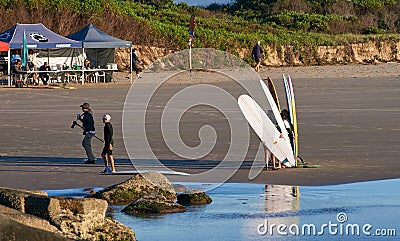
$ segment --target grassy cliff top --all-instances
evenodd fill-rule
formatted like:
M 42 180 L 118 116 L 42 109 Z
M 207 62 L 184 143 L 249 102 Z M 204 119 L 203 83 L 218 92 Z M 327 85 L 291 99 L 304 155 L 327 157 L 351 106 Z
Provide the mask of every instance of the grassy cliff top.
M 172 0 L 139 0 L 135 1 L 111 0 L 0 0 L 0 18 L 3 24 L 0 30 L 4 31 L 16 23 L 34 23 L 41 22 L 50 29 L 62 35 L 67 35 L 76 31 L 88 24 L 92 23 L 102 30 L 116 37 L 132 41 L 134 44 L 158 46 L 170 49 L 186 49 L 189 32 L 189 21 L 192 14 L 196 15 L 195 39 L 194 43 L 195 47 L 208 47 L 233 52 L 245 48 L 250 48 L 259 40 L 265 45 L 291 45 L 295 47 L 327 45 L 332 46 L 376 40 L 385 40 L 400 41 L 400 0 L 297 0 L 293 1 L 281 0 L 238 0 L 231 5 L 210 5 L 208 9 L 190 6 L 184 3 L 174 4 Z

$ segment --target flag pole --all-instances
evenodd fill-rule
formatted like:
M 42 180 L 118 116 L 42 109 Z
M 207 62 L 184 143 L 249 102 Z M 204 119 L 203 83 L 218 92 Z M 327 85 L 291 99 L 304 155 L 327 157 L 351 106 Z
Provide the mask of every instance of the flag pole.
M 189 46 L 189 70 L 191 74 L 192 71 L 192 39 L 190 35 L 188 44 Z
M 27 71 L 28 69 L 28 63 L 29 59 L 28 54 L 28 48 L 27 43 L 25 30 L 24 29 L 23 36 L 22 54 L 22 57 L 21 55 L 22 61 L 23 71 Z M 25 77 L 26 77 L 26 82 L 27 88 L 29 84 L 28 75 L 22 77 Z
M 192 49 L 194 38 L 195 20 L 195 15 L 192 15 L 190 19 L 189 39 L 188 41 L 189 53 L 189 64 L 190 80 L 192 76 L 192 74 L 191 76 L 192 70 Z
M 130 71 L 129 73 L 131 86 L 133 84 L 133 80 L 132 75 L 133 74 L 132 71 L 133 71 L 132 64 L 132 58 L 133 46 L 131 46 L 130 49 Z

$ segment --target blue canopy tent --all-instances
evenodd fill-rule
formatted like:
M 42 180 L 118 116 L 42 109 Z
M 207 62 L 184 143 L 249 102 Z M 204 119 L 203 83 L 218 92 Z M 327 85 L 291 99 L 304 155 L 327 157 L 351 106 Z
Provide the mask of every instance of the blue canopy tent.
M 132 42 L 123 40 L 117 38 L 107 34 L 95 27 L 93 24 L 89 24 L 89 25 L 74 33 L 67 36 L 67 38 L 74 39 L 72 40 L 82 41 L 83 45 L 83 48 L 128 48 L 132 46 Z
M 91 62 L 93 66 L 91 67 L 97 67 L 99 66 L 104 68 L 108 63 L 114 63 L 115 48 L 131 48 L 131 56 L 132 54 L 132 42 L 130 41 L 122 40 L 112 36 L 96 28 L 93 24 L 90 24 L 78 31 L 67 36 L 68 38 L 79 41 L 82 41 L 84 51 Z M 129 67 L 132 68 L 132 66 Z
M 39 23 L 40 24 L 17 24 L 0 34 L 0 41 L 5 42 L 9 44 L 10 49 L 22 49 L 23 45 L 23 37 L 25 32 L 27 48 L 32 49 L 47 49 L 47 53 L 43 53 L 43 56 L 37 56 L 40 57 L 47 57 L 47 62 L 51 63 L 50 62 L 50 48 L 53 54 L 54 49 L 54 56 L 59 56 L 65 54 L 65 49 L 82 49 L 82 42 L 70 39 L 57 34 L 46 28 L 43 24 Z M 80 51 L 69 51 L 70 62 L 73 57 L 76 57 L 81 54 Z M 10 64 L 8 64 L 8 72 L 9 86 L 10 84 Z

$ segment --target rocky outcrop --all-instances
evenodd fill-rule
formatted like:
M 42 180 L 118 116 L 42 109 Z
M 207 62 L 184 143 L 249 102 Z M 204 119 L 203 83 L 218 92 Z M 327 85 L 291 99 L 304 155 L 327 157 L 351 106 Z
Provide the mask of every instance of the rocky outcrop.
M 117 221 L 105 218 L 103 223 L 91 232 L 91 238 L 88 240 L 100 240 L 131 241 L 135 241 L 135 235 L 133 231 L 121 223 Z
M 343 64 L 356 63 L 360 64 L 397 61 L 400 61 L 400 42 L 384 41 L 370 41 L 363 43 L 358 43 L 335 46 L 307 46 L 295 48 L 292 46 L 277 46 L 273 45 L 265 47 L 266 57 L 263 62 L 264 65 L 276 67 L 281 66 L 299 66 L 320 65 Z M 239 57 L 244 58 L 244 59 L 249 58 L 251 53 L 246 49 L 241 49 Z
M 177 200 L 178 203 L 182 205 L 188 206 L 195 205 L 203 205 L 210 204 L 212 201 L 210 197 L 203 191 L 199 190 L 190 190 L 186 192 L 178 195 Z
M 104 199 L 110 203 L 121 204 L 130 204 L 121 211 L 129 214 L 138 215 L 161 214 L 180 212 L 187 211 L 184 206 L 175 203 L 176 198 L 176 194 L 173 184 L 163 175 L 156 172 L 147 172 L 142 174 L 137 174 L 125 182 L 109 187 L 91 196 L 92 197 Z M 184 188 L 182 185 L 180 189 Z
M 0 227 L 1 233 L 0 240 L 9 241 L 18 241 L 22 240 L 29 241 L 38 241 L 36 240 L 45 241 L 65 241 L 71 239 L 64 237 L 58 233 L 46 230 L 41 228 L 37 228 L 30 226 L 25 225 L 6 215 L 0 214 Z
M 180 193 L 187 191 L 187 187 L 183 185 L 179 184 L 173 184 L 173 185 L 175 192 Z
M 1 205 L 0 206 L 0 219 L 2 220 L 5 218 L 11 219 L 13 221 L 8 221 L 5 223 L 17 223 L 22 227 L 30 227 L 35 229 L 44 230 L 54 233 L 58 233 L 61 234 L 60 230 L 56 227 L 53 225 L 49 223 L 49 221 L 43 219 L 32 215 L 26 214 L 17 210 Z M 11 233 L 15 231 L 15 230 L 8 229 Z
M 106 201 L 92 198 L 63 198 L 49 197 L 42 193 L 32 193 L 26 190 L 6 189 L 1 189 L 0 194 L 0 204 L 11 208 L 15 211 L 11 211 L 5 207 L 0 209 L 1 213 L 16 222 L 34 228 L 60 234 L 65 237 L 76 240 L 135 240 L 134 232 L 132 230 L 118 222 L 106 219 L 105 215 L 108 205 Z M 10 232 L 17 232 L 11 230 Z
M 106 201 L 97 199 L 78 198 L 70 199 L 62 199 L 30 196 L 26 200 L 26 213 L 37 216 L 49 221 L 53 225 L 57 227 L 63 234 L 70 238 L 89 239 L 93 236 L 91 232 L 103 224 L 105 219 L 105 215 L 108 205 Z
M 172 50 L 170 50 L 163 48 L 151 46 L 149 46 L 133 45 L 132 47 L 137 49 L 136 54 L 140 62 L 138 63 L 138 67 L 142 69 L 143 69 L 149 66 L 155 61 L 159 58 L 164 56 L 170 53 L 172 53 Z M 120 71 L 128 71 L 130 66 L 130 49 L 128 48 L 120 48 L 115 50 L 115 61 Z
M 144 196 L 131 204 L 130 204 L 122 210 L 124 212 L 128 214 L 136 215 L 140 216 L 145 215 L 164 214 L 181 212 L 185 212 L 186 208 L 183 206 L 166 199 L 165 196 L 155 193 Z
M 159 173 L 155 172 L 149 172 L 141 174 L 137 174 L 128 180 L 122 183 L 111 186 L 90 196 L 90 197 L 103 199 L 112 204 L 128 204 L 134 202 L 147 195 L 154 193 L 158 193 L 162 195 L 165 199 L 169 201 L 174 202 L 176 198 L 176 193 L 173 186 L 169 180 L 163 175 Z
M 42 191 L 38 191 L 22 190 L 18 189 L 0 188 L 0 204 L 14 209 L 23 212 L 25 212 L 25 198 L 32 196 L 43 197 L 47 197 L 47 193 L 46 193 Z

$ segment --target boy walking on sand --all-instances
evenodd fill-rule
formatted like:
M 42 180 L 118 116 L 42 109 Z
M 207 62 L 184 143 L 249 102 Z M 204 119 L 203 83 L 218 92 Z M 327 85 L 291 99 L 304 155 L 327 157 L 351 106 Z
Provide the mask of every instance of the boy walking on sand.
M 104 163 L 105 169 L 101 172 L 104 173 L 110 172 L 115 172 L 116 170 L 115 171 L 114 161 L 112 153 L 113 145 L 113 129 L 112 125 L 110 121 L 111 120 L 111 116 L 109 114 L 105 114 L 103 117 L 104 129 L 104 147 L 102 151 L 101 155 L 104 161 Z M 111 171 L 108 164 L 108 163 L 109 160 L 111 167 Z

